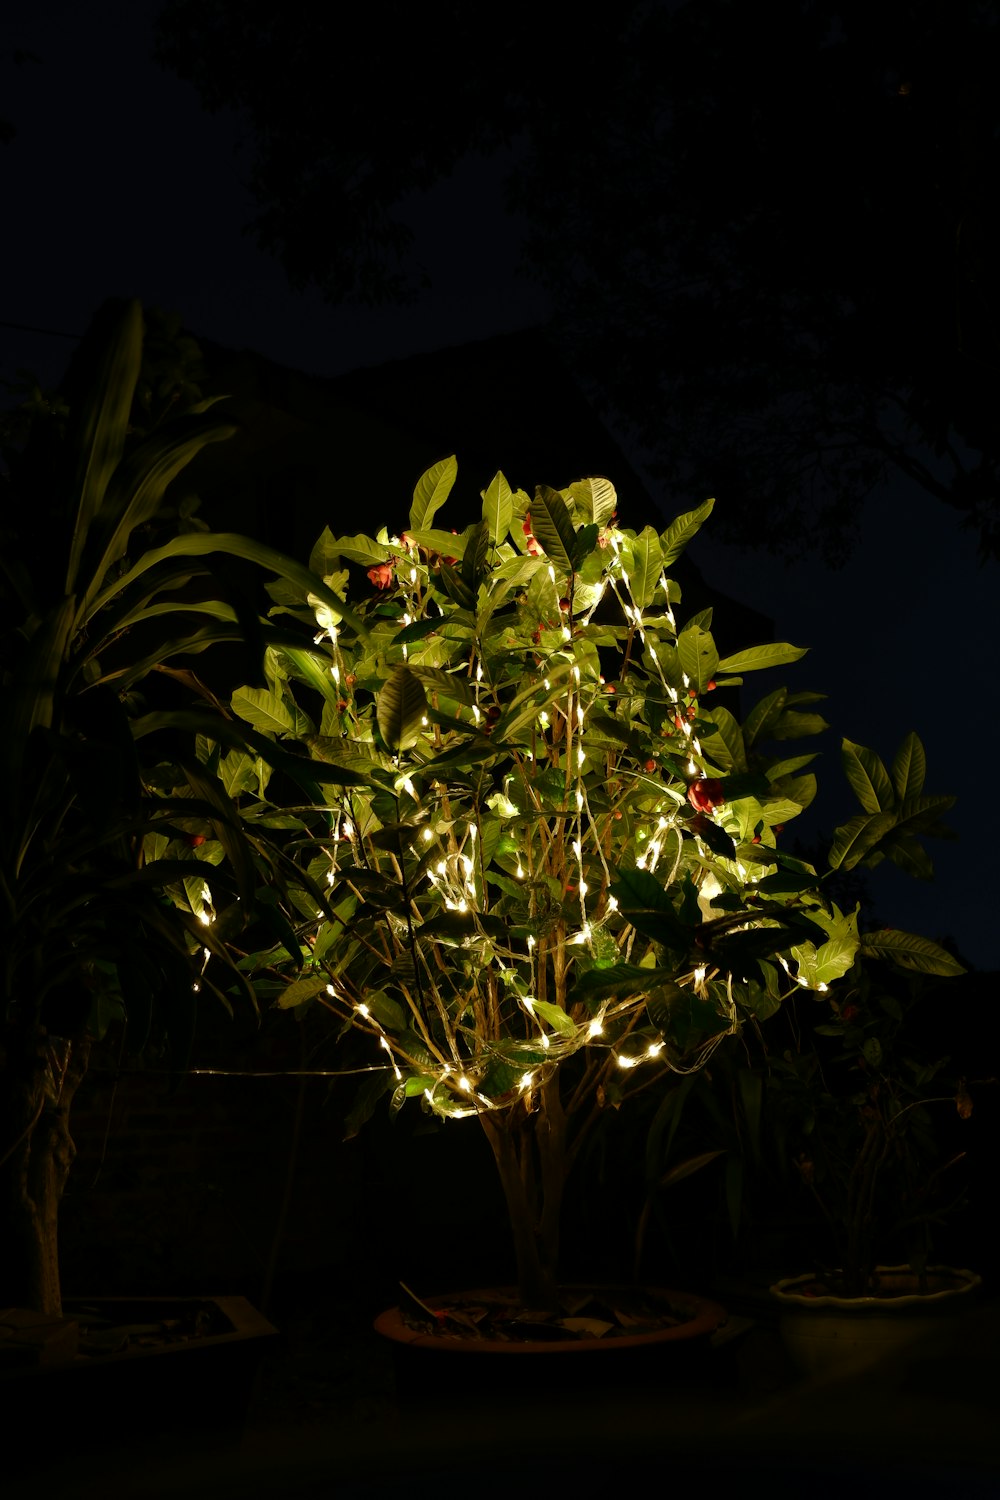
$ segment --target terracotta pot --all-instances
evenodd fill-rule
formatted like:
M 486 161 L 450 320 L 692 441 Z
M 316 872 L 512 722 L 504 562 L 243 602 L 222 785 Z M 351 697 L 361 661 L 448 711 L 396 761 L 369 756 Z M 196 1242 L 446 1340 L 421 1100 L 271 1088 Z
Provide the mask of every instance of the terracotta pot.
M 437 1398 L 445 1387 L 452 1386 L 465 1392 L 541 1388 L 557 1384 L 564 1389 L 604 1378 L 614 1382 L 669 1378 L 688 1370 L 709 1352 L 709 1337 L 725 1322 L 727 1314 L 719 1305 L 693 1294 L 656 1288 L 643 1290 L 645 1295 L 685 1318 L 685 1322 L 652 1331 L 601 1337 L 583 1337 L 557 1341 L 540 1338 L 513 1341 L 496 1338 L 472 1339 L 440 1332 L 423 1332 L 406 1324 L 399 1307 L 386 1310 L 375 1321 L 375 1331 L 392 1342 L 397 1378 L 397 1393 L 402 1401 Z M 427 1307 L 441 1309 L 457 1304 L 500 1299 L 517 1307 L 516 1295 L 512 1288 L 494 1288 L 426 1298 Z M 593 1288 L 605 1296 L 622 1289 Z
M 968 1306 L 982 1279 L 971 1271 L 937 1266 L 927 1268 L 927 1290 L 921 1291 L 917 1275 L 907 1266 L 876 1267 L 879 1288 L 871 1295 L 848 1297 L 831 1292 L 821 1278 L 811 1274 L 782 1279 L 769 1289 L 781 1307 L 780 1329 L 786 1350 L 797 1368 L 806 1375 L 847 1372 L 873 1363 L 881 1357 L 920 1338 L 935 1327 L 935 1320 L 950 1317 Z

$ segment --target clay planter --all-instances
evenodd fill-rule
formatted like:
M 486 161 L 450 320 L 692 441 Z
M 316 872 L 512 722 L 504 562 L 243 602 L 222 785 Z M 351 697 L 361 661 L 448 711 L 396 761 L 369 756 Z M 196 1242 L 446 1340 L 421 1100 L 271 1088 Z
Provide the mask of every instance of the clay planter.
M 25 1356 L 0 1362 L 0 1397 L 8 1432 L 23 1437 L 43 1429 L 59 1433 L 63 1452 L 136 1447 L 154 1440 L 177 1438 L 202 1448 L 221 1446 L 241 1435 L 259 1360 L 275 1330 L 243 1297 L 195 1297 L 66 1299 L 63 1318 L 48 1338 L 40 1327 L 35 1342 L 39 1352 L 32 1358 L 30 1331 L 22 1326 L 16 1335 Z
M 551 1337 L 551 1330 L 539 1322 L 526 1337 L 468 1336 L 450 1330 L 444 1317 L 438 1329 L 425 1330 L 407 1323 L 399 1306 L 385 1311 L 375 1321 L 375 1331 L 392 1342 L 399 1399 L 405 1404 L 432 1401 L 453 1390 L 466 1398 L 505 1391 L 514 1396 L 557 1388 L 566 1391 L 596 1384 L 651 1383 L 689 1377 L 708 1357 L 710 1336 L 727 1320 L 721 1306 L 692 1294 L 660 1289 L 643 1289 L 643 1302 L 679 1319 L 668 1326 L 640 1329 L 613 1328 L 598 1338 L 570 1330 L 568 1337 Z M 426 1298 L 426 1306 L 440 1314 L 485 1303 L 517 1310 L 516 1294 L 508 1287 Z M 594 1288 L 595 1300 L 635 1299 L 635 1289 Z
M 940 1322 L 969 1307 L 982 1280 L 976 1273 L 945 1267 L 928 1267 L 927 1289 L 921 1292 L 917 1276 L 906 1266 L 876 1267 L 878 1286 L 872 1295 L 852 1297 L 833 1294 L 821 1279 L 812 1274 L 783 1279 L 769 1289 L 781 1307 L 780 1329 L 786 1350 L 799 1371 L 807 1375 L 838 1374 L 861 1368 L 931 1332 Z

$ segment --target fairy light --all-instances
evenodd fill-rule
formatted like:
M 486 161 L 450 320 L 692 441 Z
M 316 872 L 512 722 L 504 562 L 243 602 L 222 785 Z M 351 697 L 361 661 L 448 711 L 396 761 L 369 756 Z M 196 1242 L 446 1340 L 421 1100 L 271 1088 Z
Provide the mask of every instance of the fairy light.
M 402 1081 L 402 1075 L 397 1063 L 393 1056 L 390 1044 L 384 1034 L 379 1036 L 379 1043 L 382 1048 L 388 1055 L 397 1081 Z
M 638 1066 L 640 1062 L 639 1058 L 635 1056 L 626 1054 L 617 1054 L 616 1059 L 617 1066 L 624 1070 L 632 1069 Z
M 617 898 L 613 895 L 609 894 L 607 898 L 606 909 L 609 914 L 613 914 L 618 911 L 619 905 Z
M 518 880 L 523 880 L 525 876 L 525 872 L 521 863 L 520 856 L 518 856 L 517 867 L 516 865 L 515 875 Z
M 587 1031 L 588 1038 L 595 1038 L 603 1034 L 603 1022 L 598 1018 L 596 1018 L 589 1023 Z
M 533 1087 L 534 1081 L 534 1074 L 528 1071 L 521 1075 L 519 1082 L 519 1088 L 522 1093 L 528 1091 Z
M 467 1076 L 463 1074 L 458 1078 L 458 1087 L 463 1091 L 468 1093 L 472 1091 L 472 1086 Z
M 662 1040 L 649 1044 L 645 1055 L 647 1059 L 652 1060 L 659 1056 L 664 1048 L 665 1044 Z
M 423 829 L 421 836 L 424 842 L 430 843 L 429 842 L 433 841 L 434 835 L 433 830 L 428 827 Z

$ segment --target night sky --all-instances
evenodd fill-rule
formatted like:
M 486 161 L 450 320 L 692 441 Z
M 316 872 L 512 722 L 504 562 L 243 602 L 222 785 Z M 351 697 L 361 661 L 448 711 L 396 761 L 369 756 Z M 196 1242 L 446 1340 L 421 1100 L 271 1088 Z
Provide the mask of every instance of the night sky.
M 154 2 L 115 0 L 86 4 L 40 0 L 0 26 L 0 114 L 17 126 L 14 142 L 2 148 L 4 289 L 0 301 L 0 377 L 24 367 L 55 384 L 79 335 L 104 297 L 128 295 L 180 313 L 191 333 L 320 376 L 537 325 L 546 316 L 546 298 L 516 270 L 523 227 L 501 213 L 501 166 L 477 160 L 410 205 L 410 217 L 435 288 L 418 306 L 370 311 L 327 307 L 318 297 L 290 293 L 282 269 L 240 232 L 255 208 L 241 181 L 238 121 L 203 113 L 193 89 L 151 62 Z M 861 515 L 855 560 L 833 572 L 817 556 L 793 565 L 719 545 L 708 530 L 692 551 L 709 582 L 774 618 L 778 637 L 814 648 L 789 682 L 830 695 L 825 712 L 838 732 L 877 749 L 888 761 L 907 730 L 916 729 L 928 749 L 928 792 L 960 794 L 951 821 L 961 842 L 928 844 L 938 873 L 932 885 L 921 887 L 892 867 L 871 877 L 877 912 L 884 923 L 955 940 L 967 963 L 994 969 L 994 855 L 1000 820 L 991 786 L 998 730 L 993 656 L 997 638 L 996 566 L 979 567 L 973 533 L 961 531 L 952 511 L 901 481 L 875 494 Z M 826 827 L 854 810 L 840 776 L 832 734 L 817 768 L 828 788 L 821 812 Z M 700 503 L 701 494 L 663 495 L 650 488 L 667 517 Z M 510 475 L 520 485 L 567 482 L 578 475 Z M 37 55 L 39 62 L 10 63 L 13 48 Z M 386 516 L 400 497 L 386 495 Z M 461 463 L 462 433 L 452 443 Z

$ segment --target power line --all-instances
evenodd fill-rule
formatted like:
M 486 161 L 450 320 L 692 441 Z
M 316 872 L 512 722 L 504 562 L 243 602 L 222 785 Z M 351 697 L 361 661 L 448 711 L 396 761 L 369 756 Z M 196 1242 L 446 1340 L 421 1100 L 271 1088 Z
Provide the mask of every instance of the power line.
M 49 329 L 7 320 L 0 319 L 0 327 L 5 328 L 64 339 L 78 341 L 82 338 L 82 334 Z

